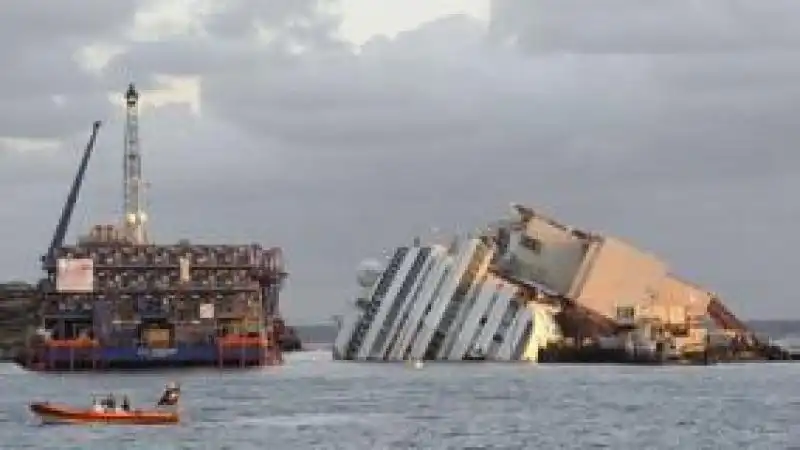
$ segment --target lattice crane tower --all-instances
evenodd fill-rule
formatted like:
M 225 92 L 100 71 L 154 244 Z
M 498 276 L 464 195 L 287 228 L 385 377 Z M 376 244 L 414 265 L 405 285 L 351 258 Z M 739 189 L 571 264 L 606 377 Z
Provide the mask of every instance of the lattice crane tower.
M 146 229 L 147 216 L 144 209 L 144 185 L 142 177 L 142 167 L 138 128 L 138 106 L 139 94 L 132 82 L 125 93 L 126 111 L 124 155 L 124 228 L 126 238 L 134 244 L 141 245 L 148 243 L 148 237 Z

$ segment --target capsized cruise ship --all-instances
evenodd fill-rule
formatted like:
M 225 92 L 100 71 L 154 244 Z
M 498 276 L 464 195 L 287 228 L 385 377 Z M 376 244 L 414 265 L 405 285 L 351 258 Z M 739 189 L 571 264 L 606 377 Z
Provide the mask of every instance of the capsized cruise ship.
M 556 308 L 551 304 L 537 300 L 546 287 L 517 283 L 494 274 L 492 269 L 502 254 L 497 242 L 487 236 L 472 237 L 466 236 L 454 239 L 450 246 L 436 245 L 423 246 L 418 244 L 396 248 L 384 269 L 373 263 L 366 263 L 359 271 L 359 282 L 362 291 L 349 314 L 341 321 L 333 352 L 334 360 L 488 360 L 505 361 L 536 360 L 541 348 L 559 337 L 560 332 L 555 321 Z
M 728 359 L 775 359 L 774 351 L 727 308 L 717 295 L 675 275 L 666 262 L 621 240 L 568 226 L 522 205 L 513 204 L 511 216 L 496 222 L 479 235 L 455 237 L 448 245 L 415 243 L 397 248 L 385 262 L 364 262 L 358 273 L 359 294 L 341 320 L 333 351 L 333 359 L 367 361 L 434 360 L 462 360 L 572 362 L 646 362 L 697 359 L 708 360 L 709 351 Z

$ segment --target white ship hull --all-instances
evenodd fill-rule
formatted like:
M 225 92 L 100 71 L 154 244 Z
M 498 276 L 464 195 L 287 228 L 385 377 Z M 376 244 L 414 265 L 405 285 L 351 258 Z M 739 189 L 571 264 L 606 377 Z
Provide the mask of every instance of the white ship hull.
M 489 269 L 495 255 L 495 247 L 479 239 L 468 239 L 447 249 L 441 246 L 414 246 L 397 248 L 380 276 L 367 286 L 357 304 L 344 316 L 333 350 L 334 359 L 363 361 L 442 360 L 536 361 L 540 349 L 559 334 L 554 319 L 555 309 L 523 297 L 523 287 L 490 273 Z

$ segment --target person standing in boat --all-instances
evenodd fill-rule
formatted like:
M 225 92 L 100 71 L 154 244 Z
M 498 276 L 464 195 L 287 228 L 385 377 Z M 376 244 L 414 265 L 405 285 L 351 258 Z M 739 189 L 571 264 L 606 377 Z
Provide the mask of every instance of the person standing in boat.
M 162 395 L 157 404 L 159 406 L 173 406 L 177 404 L 179 400 L 180 394 L 180 389 L 178 385 L 174 382 L 168 384 L 165 389 Z
M 101 403 L 102 406 L 107 409 L 111 410 L 115 409 L 116 405 L 116 401 L 114 396 L 111 392 L 107 397 L 105 397 Z

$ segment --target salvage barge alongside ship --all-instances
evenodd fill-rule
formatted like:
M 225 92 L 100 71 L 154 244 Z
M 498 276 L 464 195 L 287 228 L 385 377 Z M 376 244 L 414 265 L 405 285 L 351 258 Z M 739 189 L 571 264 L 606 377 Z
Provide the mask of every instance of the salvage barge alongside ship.
M 620 240 L 571 228 L 521 205 L 514 205 L 511 217 L 497 222 L 481 235 L 460 237 L 445 245 L 410 245 L 397 248 L 386 264 L 367 262 L 359 271 L 360 295 L 341 321 L 333 352 L 333 359 L 367 361 L 434 360 L 476 360 L 561 362 L 708 363 L 727 360 L 760 360 L 789 359 L 788 353 L 761 340 L 728 310 L 716 295 L 675 276 L 663 261 Z
M 249 367 L 282 363 L 280 338 L 287 334 L 279 310 L 279 294 L 286 274 L 280 247 L 265 248 L 258 244 L 234 245 L 199 245 L 184 241 L 169 245 L 154 244 L 148 237 L 142 192 L 141 159 L 138 143 L 138 94 L 132 84 L 126 93 L 127 117 L 125 129 L 124 178 L 124 217 L 121 225 L 96 225 L 74 245 L 64 245 L 65 237 L 92 152 L 100 123 L 95 124 L 50 246 L 42 259 L 45 276 L 35 289 L 38 329 L 29 335 L 24 349 L 15 356 L 16 362 L 27 368 L 38 370 L 99 370 L 194 366 Z

